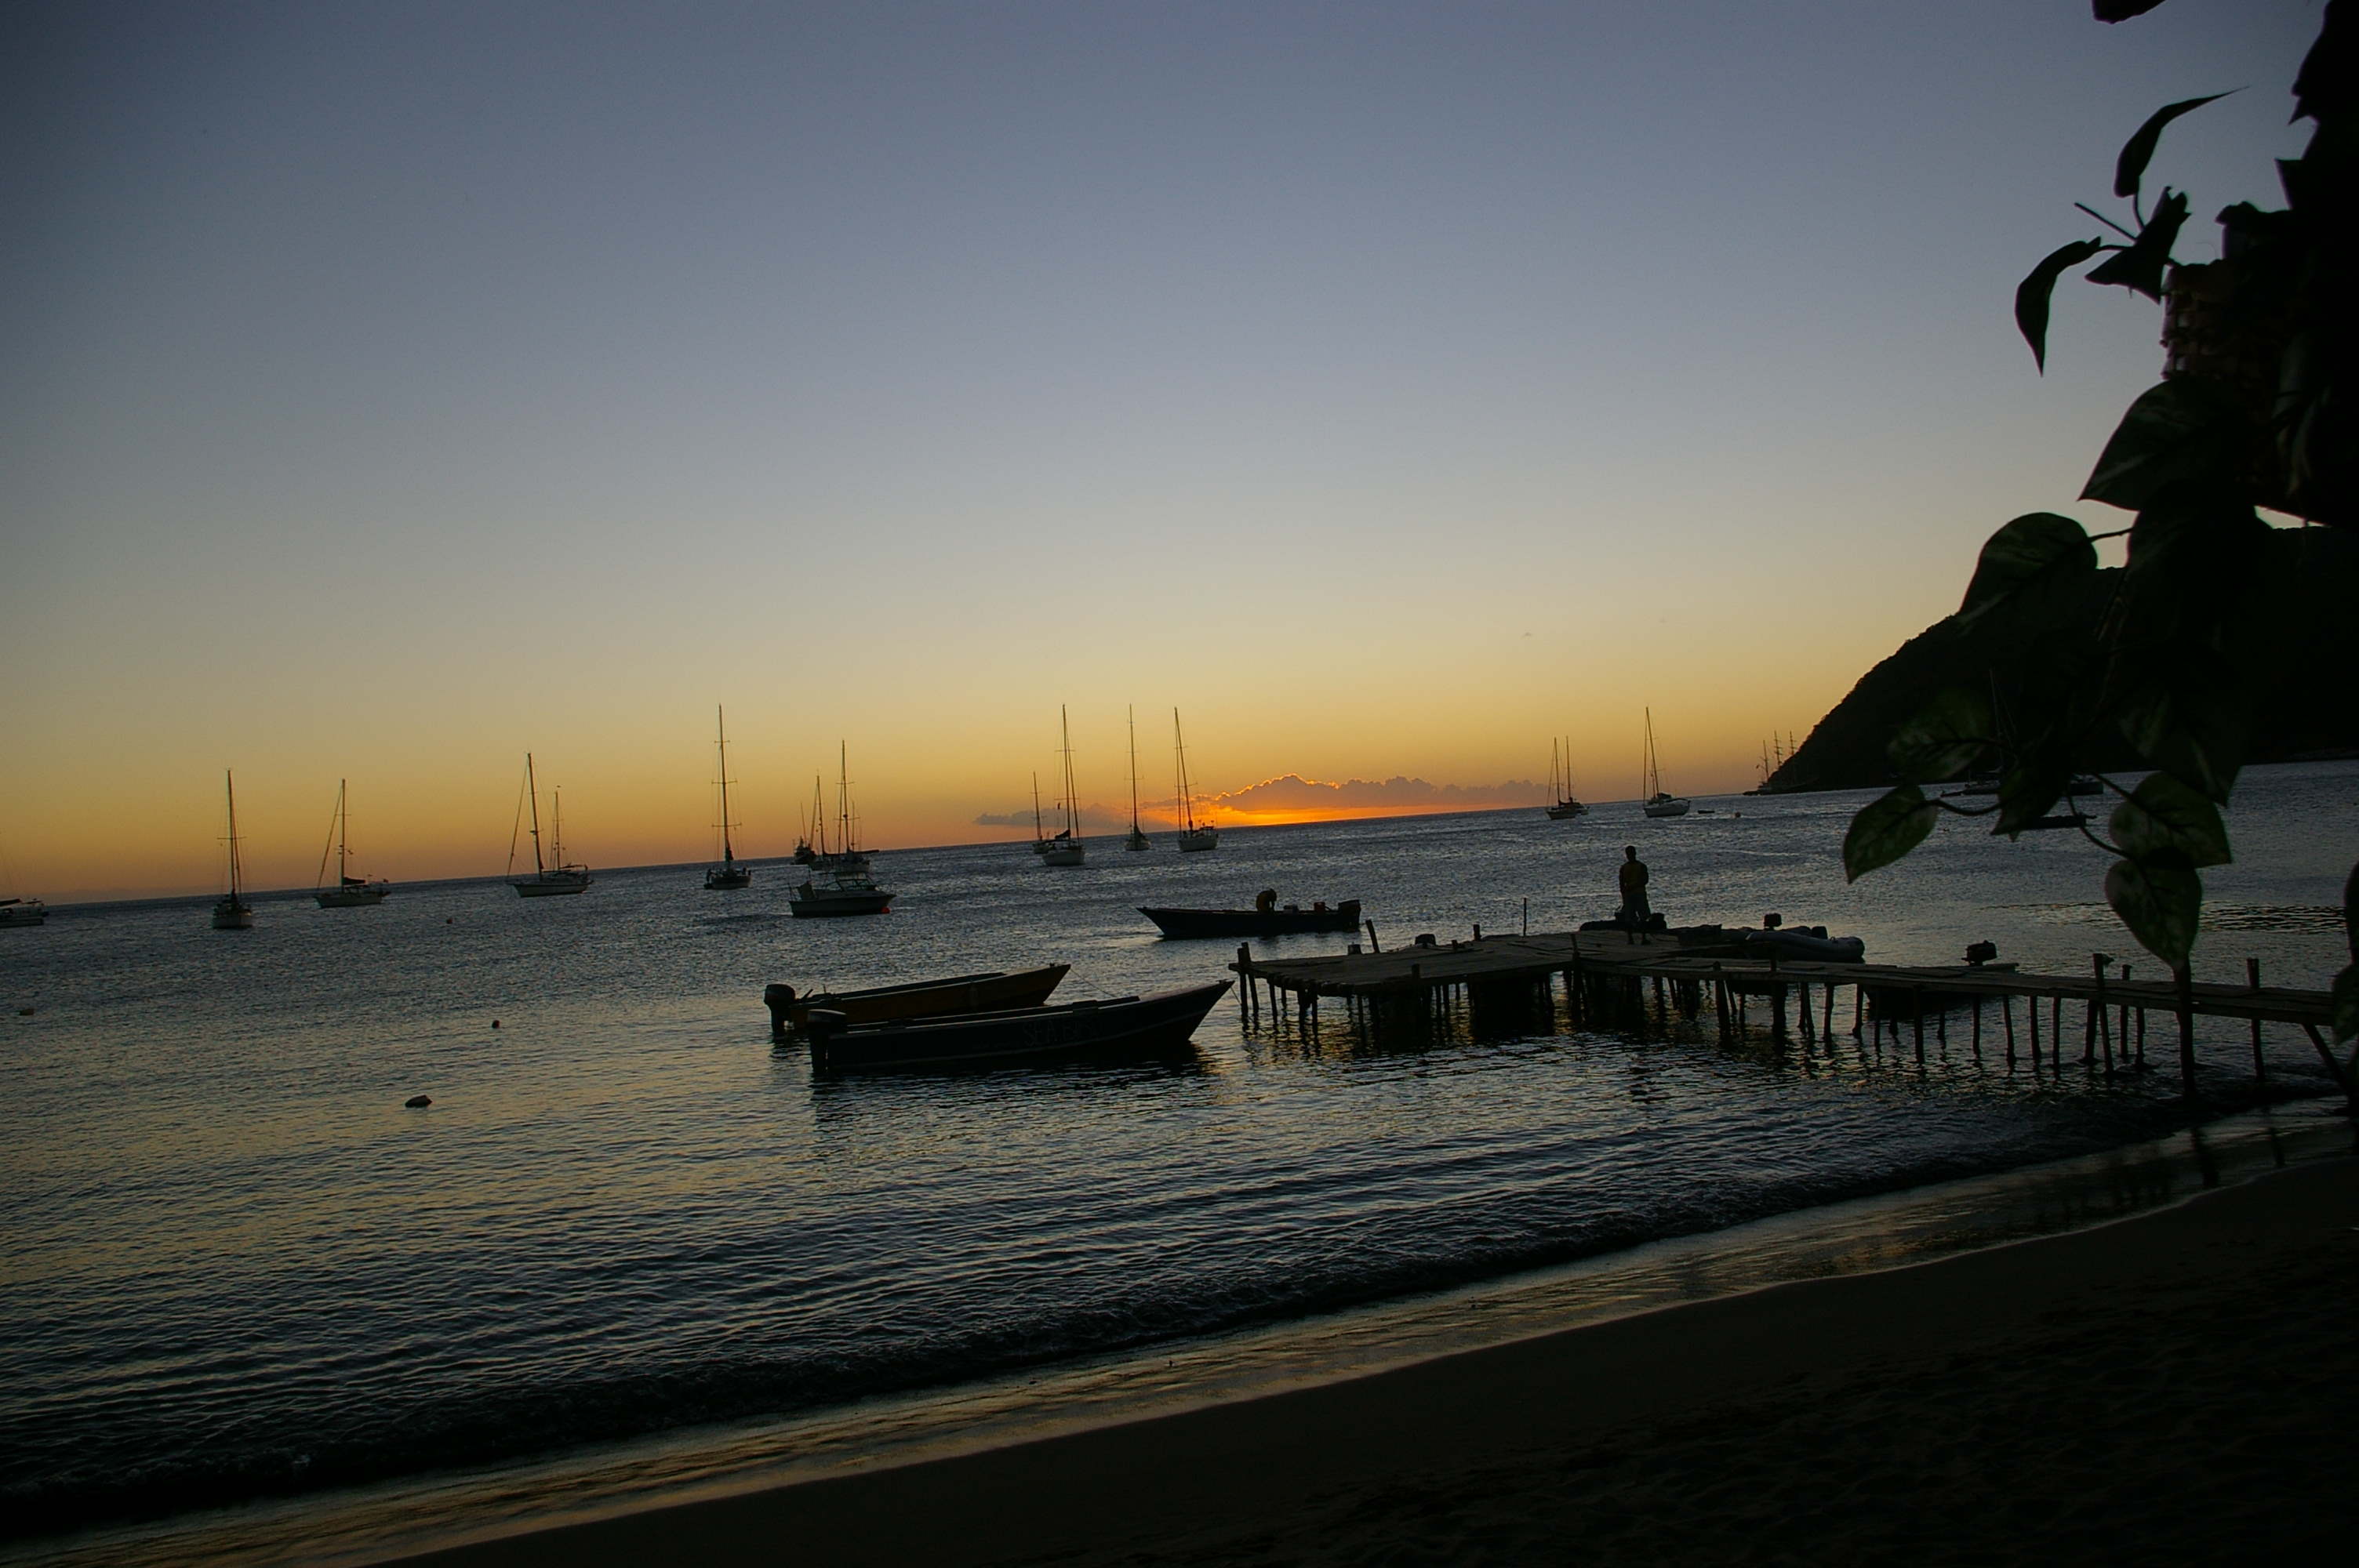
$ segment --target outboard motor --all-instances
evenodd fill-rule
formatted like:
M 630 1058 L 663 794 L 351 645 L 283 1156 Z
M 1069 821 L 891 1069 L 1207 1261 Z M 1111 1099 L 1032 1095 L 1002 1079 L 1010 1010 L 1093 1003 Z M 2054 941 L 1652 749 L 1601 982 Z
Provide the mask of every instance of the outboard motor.
M 795 989 L 789 984 L 774 983 L 765 986 L 763 999 L 771 1014 L 773 1041 L 783 1041 L 789 1036 L 788 1011 L 797 999 Z

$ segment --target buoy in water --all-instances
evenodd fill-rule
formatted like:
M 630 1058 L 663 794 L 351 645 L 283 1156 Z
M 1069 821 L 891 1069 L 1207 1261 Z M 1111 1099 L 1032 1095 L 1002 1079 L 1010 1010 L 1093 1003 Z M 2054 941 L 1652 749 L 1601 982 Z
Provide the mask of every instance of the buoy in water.
M 491 1026 L 494 1030 L 501 1027 L 501 1022 L 495 1018 L 492 1022 Z
M 432 1103 L 430 1098 L 423 1093 L 411 1098 L 405 1102 L 405 1108 L 421 1108 L 429 1107 Z

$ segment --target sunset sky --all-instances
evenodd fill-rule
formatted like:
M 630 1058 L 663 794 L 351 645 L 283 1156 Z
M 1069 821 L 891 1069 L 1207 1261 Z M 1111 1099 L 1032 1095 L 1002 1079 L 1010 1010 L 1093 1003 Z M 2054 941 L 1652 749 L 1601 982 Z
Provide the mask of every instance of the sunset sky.
M 710 847 L 713 705 L 727 705 L 744 851 L 779 854 L 844 742 L 867 840 L 885 847 L 1012 838 L 1037 770 L 1053 797 L 1060 704 L 1070 708 L 1082 800 L 1125 816 L 1125 708 L 1137 708 L 1144 794 L 1169 800 L 1173 706 L 1207 792 L 1312 780 L 1238 797 L 1278 815 L 1517 804 L 1545 787 L 1551 736 L 1569 734 L 1584 797 L 1628 799 L 1650 705 L 1669 785 L 1693 795 L 1747 787 L 1765 736 L 1807 730 L 1873 663 L 1954 606 L 1982 538 L 2024 510 L 2068 511 L 2104 434 L 2160 364 L 2150 303 L 2068 281 L 2042 380 L 2008 319 L 2015 282 L 2047 250 L 2096 232 L 2119 143 L 2161 103 L 2247 87 L 2171 127 L 2147 179 L 2194 191 L 2181 260 L 2216 254 L 2211 215 L 2238 199 L 2277 205 L 2271 159 L 2299 151 L 2286 90 L 2320 19 L 2316 0 L 2184 0 L 2108 27 L 2080 0 L 1558 4 L 32 4 L 1 15 L 0 602 L 8 649 L 0 831 L 12 892 L 64 900 L 216 888 L 223 769 L 234 766 L 252 883 L 308 884 L 342 776 L 366 869 L 398 880 L 501 871 L 526 750 L 564 791 L 569 850 L 595 866 L 695 859 Z

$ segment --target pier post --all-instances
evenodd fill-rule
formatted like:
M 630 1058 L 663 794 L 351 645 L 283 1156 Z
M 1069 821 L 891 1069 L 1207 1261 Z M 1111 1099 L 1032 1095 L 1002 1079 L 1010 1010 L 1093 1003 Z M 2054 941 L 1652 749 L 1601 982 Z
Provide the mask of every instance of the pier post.
M 2090 1005 L 2090 1020 L 2097 1040 L 2102 1044 L 2104 1070 L 2111 1075 L 2114 1067 L 2113 1043 L 2107 1012 L 2106 968 L 2111 960 L 2105 954 L 2092 954 L 2094 990 Z M 2084 1060 L 2088 1060 L 2088 1053 L 2084 1048 Z
M 1910 992 L 1914 1014 L 1914 1041 L 1916 1060 L 1921 1066 L 1925 1062 L 1925 1038 L 1923 1011 L 1923 993 L 1921 988 L 1912 988 Z
M 2125 1070 L 2134 1065 L 2131 1017 L 2132 1005 L 2125 989 L 2117 1008 L 2116 1025 L 2119 1055 Z M 2131 982 L 2132 966 L 2125 963 L 2123 968 L 2121 979 L 2125 989 Z
M 2012 997 L 2003 991 L 2000 996 L 2006 1044 L 2006 1062 L 2010 1068 L 2017 1064 L 2017 1044 L 2012 1015 Z
M 2027 1011 L 2029 1033 L 2029 1051 L 2033 1070 L 2037 1073 L 2040 1059 L 2040 1044 L 2038 996 L 2035 993 L 2027 997 Z
M 2177 994 L 2180 1032 L 2180 1063 L 2183 1095 L 2192 1097 L 2195 1092 L 2195 1058 L 2193 1036 L 2193 1008 L 2190 965 L 2184 963 L 2175 967 L 2173 979 Z
M 1864 982 L 1854 982 L 1854 1012 L 1851 1033 L 1855 1041 L 1862 1036 L 1865 991 Z
M 2251 1048 L 2256 1082 L 2266 1083 L 2267 1077 L 2263 1049 L 2261 1020 L 2256 1016 L 2250 1021 Z M 2248 988 L 2256 997 L 2261 989 L 2261 967 L 2258 958 L 2249 957 L 2245 960 Z
M 1974 1059 L 1979 1062 L 1981 1058 L 1981 1044 L 1982 1014 L 1984 999 L 1977 993 L 1972 1002 L 1971 1046 Z

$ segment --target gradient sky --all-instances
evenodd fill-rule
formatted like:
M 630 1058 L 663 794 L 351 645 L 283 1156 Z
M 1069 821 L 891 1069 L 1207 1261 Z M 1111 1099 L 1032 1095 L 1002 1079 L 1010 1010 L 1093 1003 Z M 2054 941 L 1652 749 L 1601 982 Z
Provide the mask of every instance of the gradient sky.
M 1082 799 L 1125 812 L 1124 708 L 1137 706 L 1147 793 L 1169 796 L 1173 705 L 1204 787 L 1408 778 L 1479 805 L 1547 780 L 1549 737 L 1570 733 L 1582 795 L 1629 797 L 1648 705 L 1671 787 L 1697 794 L 1747 786 L 1765 735 L 1805 731 L 1876 660 L 1954 606 L 1983 538 L 2021 511 L 2066 510 L 2122 406 L 2158 373 L 2158 312 L 2121 292 L 2063 285 L 2044 380 L 2008 319 L 2014 283 L 2048 249 L 2098 231 L 2071 202 L 2105 205 L 2117 146 L 2161 103 L 2248 86 L 2170 129 L 2147 179 L 2195 192 L 2182 260 L 2211 259 L 2220 206 L 2276 200 L 2270 159 L 2299 150 L 2286 89 L 2320 18 L 2316 0 L 2183 0 L 2109 28 L 2079 0 L 1638 4 L 345 5 L 16 5 L 1 16 L 0 602 L 8 646 L 0 840 L 16 892 L 57 899 L 217 887 L 221 770 L 236 767 L 251 882 L 308 884 L 342 775 L 365 865 L 396 880 L 500 871 L 526 749 L 565 792 L 569 849 L 594 865 L 693 859 L 710 849 L 712 706 L 729 706 L 742 849 L 782 853 L 842 740 L 869 841 L 889 847 L 1008 836 L 977 817 L 1027 811 L 1030 773 L 1055 777 L 1058 705 L 1071 707 Z

